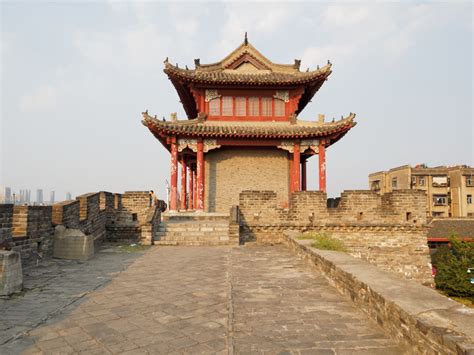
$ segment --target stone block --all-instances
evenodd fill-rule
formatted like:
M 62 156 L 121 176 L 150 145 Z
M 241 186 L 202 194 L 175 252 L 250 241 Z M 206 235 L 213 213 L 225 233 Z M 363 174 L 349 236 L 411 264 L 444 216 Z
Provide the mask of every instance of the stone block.
M 8 296 L 14 293 L 22 291 L 23 281 L 22 269 L 21 260 L 21 255 L 17 252 L 0 250 L 0 296 Z
M 57 258 L 75 260 L 86 260 L 91 258 L 94 254 L 94 239 L 92 235 L 87 235 L 77 229 L 68 229 L 63 226 L 57 226 L 55 230 L 53 257 Z

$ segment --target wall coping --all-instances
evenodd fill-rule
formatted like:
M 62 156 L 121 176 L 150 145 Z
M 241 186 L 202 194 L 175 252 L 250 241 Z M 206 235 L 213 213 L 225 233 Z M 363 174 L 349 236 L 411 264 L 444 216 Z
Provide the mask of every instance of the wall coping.
M 400 319 L 393 319 L 387 311 L 390 307 L 409 319 L 411 324 L 415 324 L 418 344 L 428 337 L 422 348 L 426 348 L 429 343 L 434 341 L 442 349 L 463 354 L 474 352 L 474 310 L 441 295 L 433 289 L 419 284 L 415 281 L 403 279 L 395 274 L 382 270 L 363 260 L 355 258 L 345 253 L 333 251 L 319 250 L 310 246 L 312 240 L 300 240 L 296 239 L 297 232 L 286 231 L 284 235 L 285 243 L 312 258 L 312 263 L 317 264 L 318 260 L 326 264 L 321 270 L 326 278 L 341 291 L 346 294 L 350 294 L 353 301 L 361 306 L 363 310 L 367 312 L 364 308 L 370 308 L 370 316 L 376 319 L 384 327 L 391 328 L 386 323 L 392 322 L 392 326 L 402 328 L 406 325 L 400 323 Z M 370 292 L 382 304 L 375 307 L 367 299 L 367 292 L 362 296 L 354 290 L 354 284 L 360 289 Z M 347 282 L 336 280 L 327 271 L 327 267 L 343 276 Z

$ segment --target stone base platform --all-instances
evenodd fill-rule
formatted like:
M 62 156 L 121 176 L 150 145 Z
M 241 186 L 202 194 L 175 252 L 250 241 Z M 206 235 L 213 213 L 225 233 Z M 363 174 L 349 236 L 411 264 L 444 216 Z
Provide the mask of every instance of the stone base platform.
M 162 214 L 162 221 L 156 234 L 154 240 L 154 245 L 177 245 L 200 246 L 225 245 L 239 245 L 238 232 L 235 237 L 232 233 L 228 233 L 231 229 L 230 214 L 222 213 L 188 212 L 170 212 Z

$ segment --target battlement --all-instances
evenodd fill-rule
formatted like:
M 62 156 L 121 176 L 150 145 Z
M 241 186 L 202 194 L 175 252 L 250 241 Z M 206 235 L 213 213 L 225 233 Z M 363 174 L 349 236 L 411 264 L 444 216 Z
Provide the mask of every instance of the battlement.
M 122 194 L 100 191 L 77 196 L 75 200 L 63 201 L 50 206 L 14 206 L 10 204 L 0 204 L 0 249 L 12 250 L 20 252 L 23 264 L 29 264 L 51 254 L 54 235 L 54 226 L 61 225 L 73 229 L 79 229 L 84 233 L 93 237 L 95 245 L 106 241 L 119 242 L 119 241 L 151 243 L 151 233 L 159 223 L 164 204 L 153 205 L 149 192 L 126 192 Z
M 427 241 L 426 196 L 424 191 L 412 190 L 399 190 L 381 195 L 368 190 L 345 190 L 338 199 L 327 199 L 326 193 L 318 191 L 305 191 L 292 193 L 288 209 L 278 207 L 276 191 L 243 191 L 239 197 L 241 240 L 268 243 L 280 242 L 284 231 L 291 230 L 302 232 L 310 231 L 328 233 L 333 237 L 343 241 L 351 255 L 365 259 L 384 269 L 396 272 L 408 278 L 414 278 L 426 283 L 432 283 L 429 251 Z

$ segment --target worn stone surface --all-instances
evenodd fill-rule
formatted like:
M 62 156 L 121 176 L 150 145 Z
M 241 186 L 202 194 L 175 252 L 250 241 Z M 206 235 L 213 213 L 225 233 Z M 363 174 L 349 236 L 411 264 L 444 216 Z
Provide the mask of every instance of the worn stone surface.
M 10 346 L 12 339 L 20 336 L 24 333 L 48 321 L 56 321 L 63 311 L 66 314 L 84 300 L 88 293 L 108 283 L 117 273 L 125 268 L 134 259 L 140 254 L 119 253 L 109 249 L 102 249 L 94 258 L 85 262 L 53 259 L 47 260 L 35 267 L 30 267 L 24 271 L 24 287 L 22 293 L 8 298 L 0 298 L 0 354 L 9 353 L 16 353 L 31 341 L 23 340 L 12 347 Z
M 381 329 L 327 283 L 325 279 L 292 255 L 284 246 L 268 247 L 155 247 L 137 260 L 105 287 L 85 296 L 82 303 L 63 308 L 59 314 L 52 316 L 44 325 L 34 328 L 34 323 L 22 323 L 27 334 L 2 346 L 0 352 L 53 353 L 83 352 L 88 353 L 211 353 L 306 353 L 345 354 L 349 353 L 384 354 L 399 354 L 405 350 L 383 333 Z M 39 292 L 20 308 L 12 304 L 7 305 L 13 317 L 30 319 L 24 312 L 52 306 L 46 297 L 51 297 L 50 289 L 48 295 Z M 91 261 L 62 276 L 69 284 L 57 280 L 49 285 L 66 289 L 79 286 L 81 282 L 73 282 L 72 274 L 82 275 L 83 270 Z

